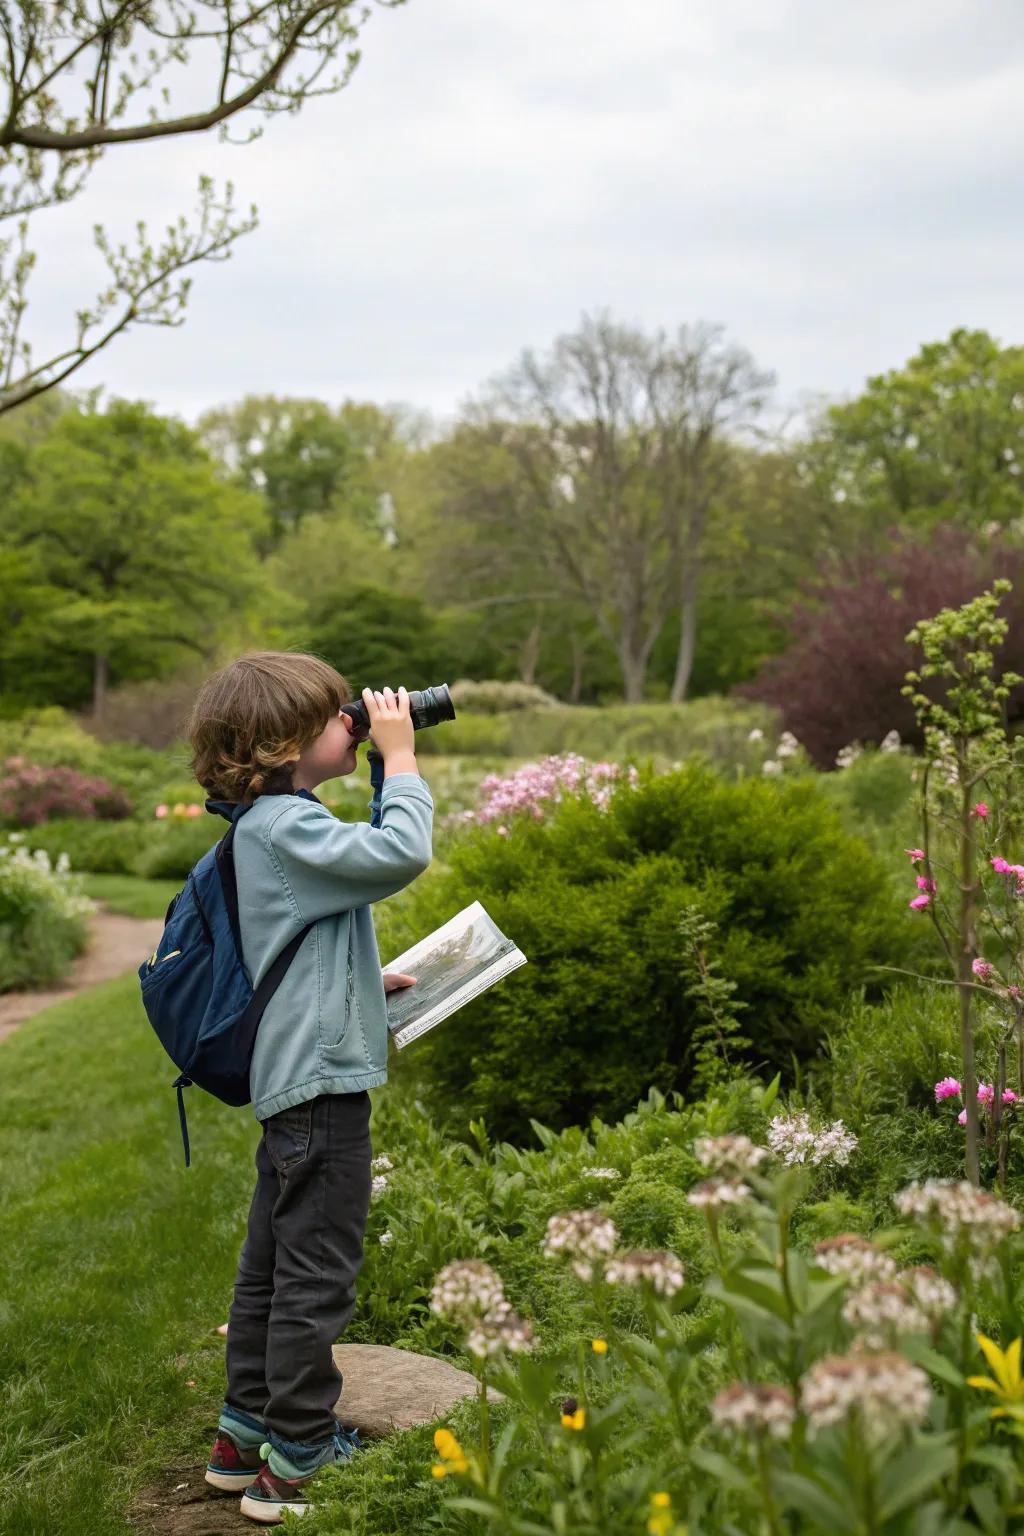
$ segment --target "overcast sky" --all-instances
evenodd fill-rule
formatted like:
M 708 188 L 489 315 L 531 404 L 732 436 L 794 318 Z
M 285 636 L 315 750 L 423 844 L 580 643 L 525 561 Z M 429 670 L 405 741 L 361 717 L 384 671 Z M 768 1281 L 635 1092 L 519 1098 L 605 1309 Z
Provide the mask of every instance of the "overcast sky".
M 239 149 L 196 137 L 110 151 L 82 200 L 36 217 L 32 234 L 41 256 L 28 321 L 37 359 L 68 344 L 72 313 L 92 298 L 103 271 L 90 247 L 93 222 L 127 236 L 139 216 L 158 228 L 192 206 L 199 171 L 233 178 L 241 203 L 257 202 L 262 224 L 224 265 L 197 268 L 187 324 L 179 331 L 142 329 L 115 343 L 75 378 L 193 420 L 202 409 L 256 392 L 408 402 L 443 417 L 527 346 L 542 350 L 589 309 L 652 328 L 701 319 L 718 323 L 778 377 L 777 400 L 793 408 L 818 395 L 843 396 L 958 325 L 987 328 L 1005 343 L 1024 342 L 1024 3 L 1020 0 L 537 0 L 412 0 L 395 10 L 375 10 L 363 36 L 363 61 L 345 92 L 269 123 L 260 143 Z

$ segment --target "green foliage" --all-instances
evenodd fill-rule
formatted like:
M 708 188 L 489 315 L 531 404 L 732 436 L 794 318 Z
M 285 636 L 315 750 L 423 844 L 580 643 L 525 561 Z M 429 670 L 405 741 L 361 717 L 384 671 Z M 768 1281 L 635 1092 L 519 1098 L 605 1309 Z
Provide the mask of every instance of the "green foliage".
M 44 826 L 33 828 L 26 836 L 26 847 L 45 850 L 54 860 L 62 853 L 67 855 L 72 870 L 109 874 L 134 874 L 136 860 L 149 829 L 135 820 L 110 823 L 104 823 L 86 819 L 55 819 Z
M 145 879 L 184 879 L 194 865 L 227 830 L 227 823 L 219 816 L 204 812 L 203 816 L 192 819 L 172 818 L 154 824 L 143 839 L 133 866 L 133 872 Z
M 779 1063 L 814 1053 L 847 988 L 863 980 L 869 964 L 898 958 L 911 925 L 894 922 L 886 875 L 864 844 L 846 834 L 810 784 L 724 783 L 705 767 L 691 763 L 678 772 L 643 779 L 639 790 L 620 789 L 604 813 L 584 795 L 564 798 L 545 823 L 516 817 L 506 838 L 488 829 L 467 829 L 447 854 L 450 867 L 412 896 L 404 914 L 414 933 L 426 933 L 474 899 L 482 900 L 497 923 L 516 939 L 530 964 L 455 1015 L 416 1047 L 445 1101 L 464 1105 L 503 1132 L 520 1132 L 531 1115 L 556 1125 L 619 1112 L 652 1085 L 664 1089 L 688 1085 L 693 1067 L 694 1031 L 707 1012 L 680 984 L 693 955 L 678 919 L 693 906 L 718 929 L 712 953 L 746 1009 L 741 1021 L 755 1060 Z
M 665 764 L 699 752 L 728 769 L 759 772 L 763 753 L 748 740 L 752 729 L 772 729 L 774 712 L 740 701 L 711 698 L 680 704 L 607 705 L 603 707 L 562 705 L 484 716 L 468 714 L 418 735 L 417 750 L 422 756 L 479 754 L 520 758 L 576 752 L 590 759 L 622 761 L 650 756 Z
M 90 702 L 96 678 L 144 678 L 170 670 L 190 653 L 202 652 L 230 617 L 243 610 L 259 584 L 252 541 L 264 521 L 258 500 L 224 483 L 193 432 L 180 423 L 154 415 L 143 405 L 114 401 L 106 412 L 69 412 L 58 418 L 50 433 L 29 450 L 23 484 L 0 513 L 0 541 L 32 557 L 32 590 L 50 592 L 45 610 L 37 604 L 5 626 L 0 642 L 0 671 L 11 681 L 5 692 L 24 703 L 57 702 L 74 706 Z
M 818 479 L 829 501 L 841 491 L 843 520 L 863 533 L 880 533 L 895 522 L 929 528 L 949 518 L 976 528 L 991 520 L 1006 525 L 1024 512 L 1024 492 L 1019 471 L 1024 459 L 1024 428 L 1019 403 L 1024 390 L 1024 348 L 1002 347 L 986 332 L 956 329 L 947 340 L 926 345 L 902 367 L 872 378 L 857 401 L 831 408 L 807 457 L 808 472 Z
M 540 707 L 557 707 L 559 700 L 536 685 L 513 681 L 460 679 L 450 686 L 451 698 L 457 710 L 474 714 L 493 715 Z
M 29 856 L 19 833 L 0 844 L 0 992 L 57 984 L 63 980 L 71 962 L 85 947 L 88 935 L 87 920 L 93 904 L 83 895 L 79 881 L 43 854 Z

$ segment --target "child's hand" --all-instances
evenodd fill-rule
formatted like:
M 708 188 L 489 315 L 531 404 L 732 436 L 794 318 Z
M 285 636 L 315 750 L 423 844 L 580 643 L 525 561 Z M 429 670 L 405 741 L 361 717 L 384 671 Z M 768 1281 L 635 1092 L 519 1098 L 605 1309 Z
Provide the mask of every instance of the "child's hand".
M 417 978 L 401 973 L 391 973 L 383 972 L 384 989 L 386 993 L 415 984 Z

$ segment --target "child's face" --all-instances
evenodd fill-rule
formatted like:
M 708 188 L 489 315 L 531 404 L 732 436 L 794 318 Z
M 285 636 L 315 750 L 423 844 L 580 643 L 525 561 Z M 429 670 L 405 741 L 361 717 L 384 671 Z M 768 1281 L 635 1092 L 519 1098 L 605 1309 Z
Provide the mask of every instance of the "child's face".
M 357 748 L 359 743 L 366 740 L 366 732 L 351 730 L 352 720 L 342 709 L 331 719 L 318 737 L 301 750 L 293 776 L 294 787 L 312 789 L 326 780 L 350 774 L 357 768 Z

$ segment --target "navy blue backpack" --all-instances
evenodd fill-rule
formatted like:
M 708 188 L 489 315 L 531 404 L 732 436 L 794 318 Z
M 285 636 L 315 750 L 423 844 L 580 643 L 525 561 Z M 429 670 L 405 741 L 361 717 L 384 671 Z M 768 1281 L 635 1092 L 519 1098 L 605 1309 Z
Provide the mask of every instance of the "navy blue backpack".
M 243 959 L 232 843 L 238 821 L 250 806 L 207 799 L 206 810 L 230 818 L 230 830 L 192 867 L 183 890 L 173 898 L 166 912 L 164 932 L 155 952 L 138 968 L 145 1011 L 164 1048 L 180 1072 L 175 1081 L 186 1168 L 190 1165 L 190 1150 L 182 1089 L 195 1084 L 228 1105 L 241 1106 L 250 1103 L 249 1072 L 258 1026 L 266 1007 L 313 924 L 308 924 L 284 947 L 255 991 Z

